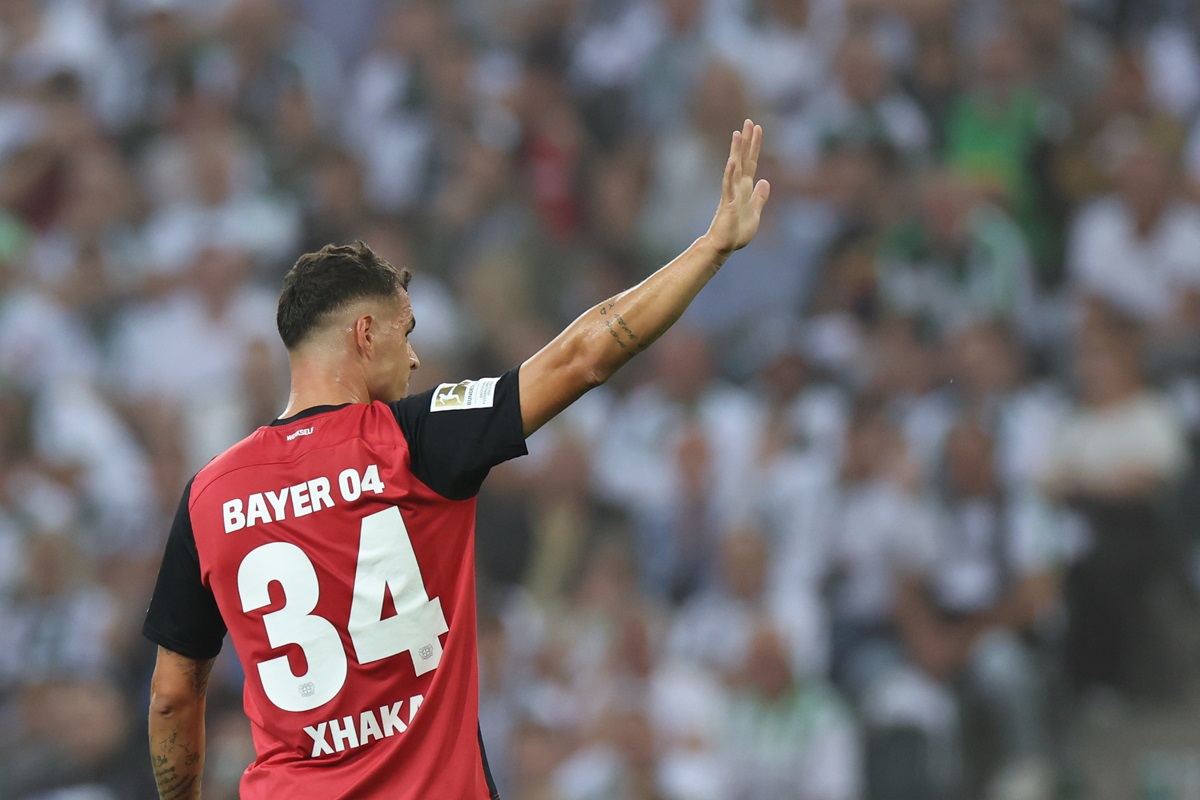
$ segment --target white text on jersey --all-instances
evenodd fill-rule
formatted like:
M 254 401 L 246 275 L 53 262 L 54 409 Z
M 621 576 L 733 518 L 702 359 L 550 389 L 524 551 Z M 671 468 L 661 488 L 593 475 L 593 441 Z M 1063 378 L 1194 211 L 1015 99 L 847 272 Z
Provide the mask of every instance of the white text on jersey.
M 254 493 L 244 500 L 240 498 L 231 499 L 221 504 L 225 534 L 255 526 L 308 515 L 334 506 L 339 501 L 352 502 L 367 492 L 382 494 L 385 488 L 377 465 L 372 464 L 360 473 L 354 468 L 343 469 L 336 481 L 337 494 L 333 492 L 335 483 L 324 475 L 273 491 Z
M 413 720 L 424 698 L 421 694 L 408 698 L 408 723 L 399 718 L 404 701 L 399 701 L 389 706 L 382 706 L 377 710 L 366 710 L 357 715 L 348 715 L 342 718 L 321 722 L 315 726 L 305 726 L 304 731 L 313 741 L 312 758 L 363 746 L 375 740 L 388 738 L 396 734 L 405 732 Z

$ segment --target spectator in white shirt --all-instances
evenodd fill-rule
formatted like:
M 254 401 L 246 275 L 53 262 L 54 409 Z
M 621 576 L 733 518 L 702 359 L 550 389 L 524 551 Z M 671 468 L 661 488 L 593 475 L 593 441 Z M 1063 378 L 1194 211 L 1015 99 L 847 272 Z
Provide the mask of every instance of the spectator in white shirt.
M 1079 298 L 1098 298 L 1126 314 L 1154 325 L 1166 325 L 1183 310 L 1184 300 L 1200 291 L 1200 209 L 1177 196 L 1177 180 L 1169 159 L 1144 140 L 1120 161 L 1116 171 L 1117 191 L 1086 206 L 1076 218 L 1068 246 L 1068 270 L 1073 292 Z
M 812 166 L 826 147 L 832 142 L 847 142 L 888 146 L 908 163 L 921 164 L 929 154 L 932 139 L 928 121 L 915 101 L 896 86 L 895 78 L 876 40 L 867 33 L 856 33 L 846 38 L 835 60 L 834 77 L 827 86 L 814 94 L 800 114 L 782 127 L 780 149 L 793 165 L 801 169 Z
M 1049 743 L 1048 720 L 1044 712 L 1047 688 L 1041 663 L 1056 632 L 1058 601 L 1057 555 L 1060 549 L 1054 515 L 1037 500 L 1005 491 L 992 435 L 971 410 L 959 418 L 946 438 L 938 486 L 940 496 L 933 559 L 903 578 L 895 617 L 910 653 L 931 678 L 953 682 L 967 722 L 963 731 L 987 730 L 990 752 L 979 748 L 980 737 L 966 736 L 970 766 L 967 782 L 973 792 L 990 783 L 994 797 L 1011 797 L 1003 785 L 1020 780 L 1036 783 L 1044 793 L 1050 791 L 1053 776 L 1046 758 Z
M 823 482 L 813 480 L 796 507 L 804 512 L 804 527 L 780 556 L 781 571 L 796 576 L 789 582 L 798 586 L 811 579 L 812 562 L 817 561 L 823 573 L 832 635 L 832 675 L 836 686 L 852 701 L 864 724 L 867 741 L 867 798 L 932 797 L 953 778 L 952 741 L 956 711 L 951 693 L 912 662 L 893 617 L 901 580 L 933 559 L 934 538 L 930 510 L 911 487 L 903 438 L 879 399 L 862 399 L 851 416 L 840 471 Z M 820 549 L 810 540 L 820 538 Z
M 1072 507 L 1084 521 L 1087 537 L 1067 575 L 1066 591 L 1069 622 L 1066 657 L 1069 675 L 1080 691 L 1113 690 L 1135 696 L 1163 689 L 1164 637 L 1152 604 L 1152 589 L 1163 582 L 1175 561 L 1158 500 L 1189 464 L 1184 427 L 1167 400 L 1144 383 L 1139 368 L 1138 328 L 1112 319 L 1089 322 L 1079 337 L 1076 367 L 1080 390 L 1078 407 L 1061 424 L 1044 481 L 1046 493 Z

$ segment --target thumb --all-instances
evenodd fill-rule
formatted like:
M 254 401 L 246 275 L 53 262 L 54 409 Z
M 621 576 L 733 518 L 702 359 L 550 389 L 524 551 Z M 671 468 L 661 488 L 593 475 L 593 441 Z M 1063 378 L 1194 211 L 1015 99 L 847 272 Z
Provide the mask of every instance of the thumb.
M 769 198 L 770 192 L 770 185 L 768 181 L 764 179 L 757 182 L 751 198 L 751 204 L 756 213 L 761 213 Z

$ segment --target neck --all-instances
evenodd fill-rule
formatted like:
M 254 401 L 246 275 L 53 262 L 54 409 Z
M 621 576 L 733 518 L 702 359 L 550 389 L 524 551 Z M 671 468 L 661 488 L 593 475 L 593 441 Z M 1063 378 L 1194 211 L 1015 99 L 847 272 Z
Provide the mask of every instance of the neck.
M 351 403 L 368 403 L 372 400 L 365 380 L 361 372 L 342 359 L 330 359 L 317 356 L 293 354 L 290 358 L 291 368 L 291 385 L 288 403 L 281 417 L 286 418 L 313 407 Z

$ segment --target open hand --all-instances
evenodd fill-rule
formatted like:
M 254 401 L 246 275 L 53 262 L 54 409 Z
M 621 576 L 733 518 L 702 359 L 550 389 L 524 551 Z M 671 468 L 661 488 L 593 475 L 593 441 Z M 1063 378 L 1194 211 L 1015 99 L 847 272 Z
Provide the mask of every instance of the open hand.
M 727 255 L 749 243 L 758 230 L 762 210 L 769 196 L 770 186 L 766 180 L 754 181 L 762 143 L 762 128 L 747 118 L 742 129 L 733 133 L 729 157 L 723 175 L 721 200 L 707 235 L 710 241 L 722 255 Z

